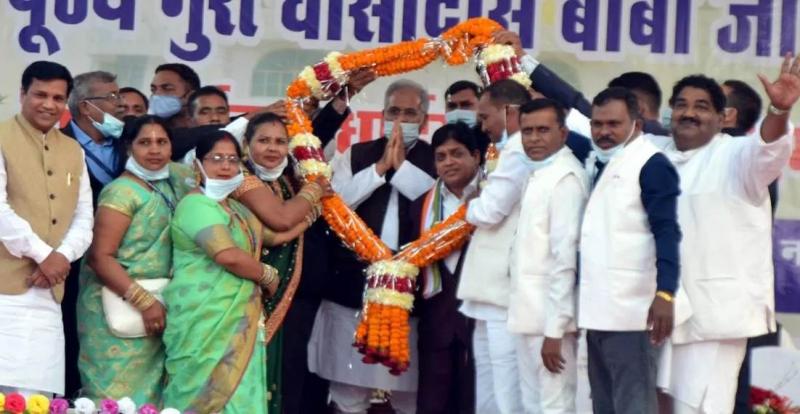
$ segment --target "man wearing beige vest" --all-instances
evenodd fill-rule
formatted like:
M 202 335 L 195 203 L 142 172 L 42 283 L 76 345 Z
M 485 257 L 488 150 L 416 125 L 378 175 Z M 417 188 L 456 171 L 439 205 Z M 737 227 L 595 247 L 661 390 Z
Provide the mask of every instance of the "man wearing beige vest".
M 63 284 L 70 269 L 70 262 L 82 256 L 91 243 L 93 218 L 91 189 L 82 151 L 79 144 L 54 128 L 64 111 L 72 83 L 72 77 L 66 68 L 53 62 L 37 61 L 27 67 L 23 73 L 20 97 L 21 112 L 0 124 L 0 254 L 0 392 L 59 394 L 64 394 L 64 338 L 60 305 L 64 290 Z

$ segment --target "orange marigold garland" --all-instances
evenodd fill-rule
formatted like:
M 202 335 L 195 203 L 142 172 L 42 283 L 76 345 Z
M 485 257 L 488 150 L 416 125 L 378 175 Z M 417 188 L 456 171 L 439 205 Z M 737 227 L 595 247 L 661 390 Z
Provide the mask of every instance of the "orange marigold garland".
M 367 270 L 367 283 L 361 320 L 355 333 L 355 345 L 364 355 L 365 363 L 381 363 L 389 367 L 392 374 L 399 375 L 409 367 L 410 359 L 408 316 L 413 306 L 416 279 L 419 269 L 445 257 L 464 244 L 473 228 L 464 219 L 466 211 L 464 205 L 453 215 L 424 233 L 420 239 L 410 244 L 393 258 L 390 250 L 346 204 L 338 195 L 323 198 L 323 216 L 340 239 L 363 260 L 372 263 Z M 384 47 L 345 54 L 332 52 L 316 65 L 305 67 L 287 89 L 288 132 L 291 138 L 290 153 L 294 159 L 298 175 L 307 180 L 320 176 L 330 177 L 330 168 L 324 160 L 319 139 L 313 135 L 311 123 L 302 108 L 303 102 L 311 97 L 324 100 L 340 92 L 348 80 L 349 73 L 357 69 L 370 68 L 380 76 L 388 76 L 421 69 L 439 57 L 452 66 L 462 64 L 492 42 L 492 34 L 503 27 L 488 18 L 474 18 L 448 29 L 437 39 L 418 39 Z
M 433 226 L 418 239 L 406 246 L 393 259 L 406 261 L 418 267 L 424 267 L 447 257 L 454 251 L 460 249 L 467 240 L 474 227 L 466 221 L 466 205 L 461 205 L 458 210 L 443 221 Z
M 370 263 L 391 258 L 392 252 L 359 217 L 356 213 L 352 211 L 338 195 L 323 198 L 323 216 L 331 228 L 348 248 L 352 250 L 362 259 Z

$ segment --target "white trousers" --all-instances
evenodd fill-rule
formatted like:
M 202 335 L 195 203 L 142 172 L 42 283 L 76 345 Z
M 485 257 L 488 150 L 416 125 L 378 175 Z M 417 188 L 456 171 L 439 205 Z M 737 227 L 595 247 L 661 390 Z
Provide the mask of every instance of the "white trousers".
M 674 414 L 729 414 L 733 411 L 738 383 L 738 376 L 746 351 L 747 340 L 743 338 L 717 341 L 706 341 L 677 345 L 669 343 L 664 346 L 659 366 L 658 386 L 673 397 Z
M 491 321 L 476 320 L 473 341 L 475 363 L 476 385 L 476 413 L 518 414 L 523 412 L 519 380 L 516 351 L 516 336 L 508 332 L 505 320 Z
M 335 402 L 339 413 L 356 414 L 366 414 L 371 405 L 371 401 L 374 390 L 367 388 L 331 381 L 329 389 L 331 400 Z M 390 400 L 393 409 L 399 414 L 414 414 L 416 411 L 416 392 L 410 392 L 392 391 Z
M 540 354 L 545 337 L 538 335 L 519 335 L 516 340 L 516 350 L 519 363 L 519 372 L 522 401 L 525 414 L 564 414 L 576 412 L 575 401 L 577 382 L 577 368 L 576 364 L 577 352 L 577 336 L 569 333 L 562 338 L 561 349 L 562 356 L 565 360 L 564 369 L 560 374 L 551 373 L 544 365 Z

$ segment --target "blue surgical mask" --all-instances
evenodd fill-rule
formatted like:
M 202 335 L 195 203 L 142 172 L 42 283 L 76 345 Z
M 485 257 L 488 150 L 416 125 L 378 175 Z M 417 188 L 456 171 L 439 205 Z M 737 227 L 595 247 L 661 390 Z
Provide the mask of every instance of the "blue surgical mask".
M 476 125 L 477 121 L 477 115 L 475 111 L 468 110 L 464 109 L 456 109 L 445 113 L 446 122 L 449 124 L 453 124 L 458 122 L 462 122 L 472 128 Z
M 622 150 L 632 138 L 635 131 L 636 126 L 634 124 L 627 138 L 621 143 L 611 148 L 607 149 L 603 149 L 597 145 L 593 139 L 591 141 L 591 145 L 594 152 L 597 160 L 604 164 L 606 164 Z
M 112 115 L 102 110 L 88 100 L 87 103 L 99 111 L 103 112 L 103 120 L 102 124 L 89 117 L 92 122 L 93 127 L 97 129 L 105 138 L 110 138 L 115 139 L 120 137 L 124 128 L 124 123 Z
M 400 124 L 402 133 L 404 145 L 407 148 L 414 144 L 419 138 L 419 123 L 406 123 L 404 122 Z M 384 134 L 387 138 L 391 137 L 392 130 L 394 127 L 394 121 L 384 121 Z
M 179 113 L 183 106 L 181 99 L 177 97 L 169 95 L 154 95 L 150 97 L 148 114 L 158 116 L 162 118 L 169 118 Z
M 495 143 L 495 146 L 498 151 L 500 151 L 504 148 L 507 143 L 509 139 L 509 137 L 508 133 L 506 129 L 504 129 L 500 139 L 499 141 Z
M 170 178 L 169 177 L 169 163 L 165 164 L 161 169 L 153 171 L 142 166 L 135 160 L 133 156 L 130 156 L 127 161 L 125 167 L 126 170 L 137 177 L 145 181 L 156 181 Z
M 198 160 L 194 160 L 204 178 L 204 183 L 201 189 L 204 194 L 213 200 L 218 202 L 223 200 L 240 186 L 244 180 L 244 176 L 241 171 L 235 177 L 228 179 L 212 179 L 208 177 L 202 166 L 202 163 Z

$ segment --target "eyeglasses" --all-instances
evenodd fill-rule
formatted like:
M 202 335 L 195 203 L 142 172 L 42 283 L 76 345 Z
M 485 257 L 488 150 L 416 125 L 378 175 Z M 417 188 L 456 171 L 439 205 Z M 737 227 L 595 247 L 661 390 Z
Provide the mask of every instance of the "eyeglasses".
M 227 156 L 219 154 L 214 154 L 204 158 L 205 161 L 209 161 L 214 164 L 221 165 L 226 162 L 229 164 L 235 164 L 233 165 L 239 164 L 240 160 L 239 156 L 233 155 L 229 155 Z
M 116 92 L 112 92 L 104 96 L 96 96 L 86 97 L 85 100 L 101 100 L 112 101 L 117 102 L 122 101 L 122 96 Z

